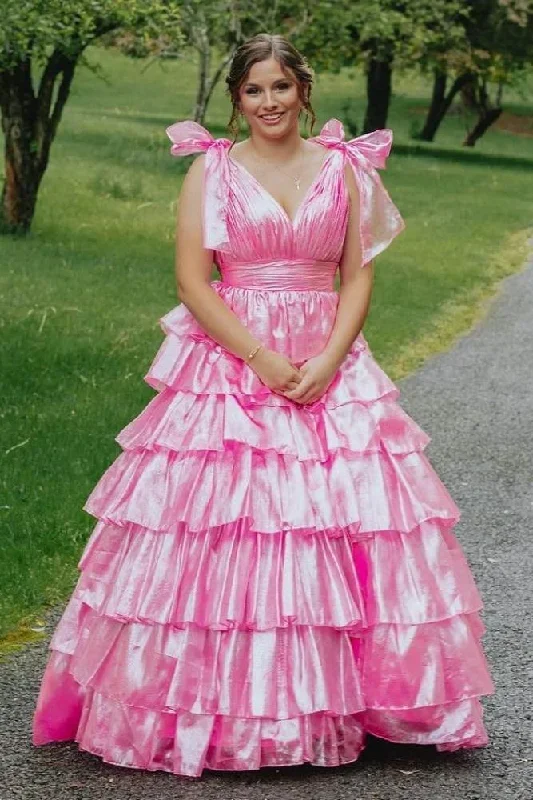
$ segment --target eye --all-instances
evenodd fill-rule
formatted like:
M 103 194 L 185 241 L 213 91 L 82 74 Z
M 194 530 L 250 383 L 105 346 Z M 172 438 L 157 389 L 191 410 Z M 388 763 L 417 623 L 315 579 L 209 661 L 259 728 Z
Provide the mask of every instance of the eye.
M 286 90 L 290 88 L 290 84 L 287 82 L 283 82 L 279 84 L 278 84 L 277 88 L 283 91 L 284 90 Z

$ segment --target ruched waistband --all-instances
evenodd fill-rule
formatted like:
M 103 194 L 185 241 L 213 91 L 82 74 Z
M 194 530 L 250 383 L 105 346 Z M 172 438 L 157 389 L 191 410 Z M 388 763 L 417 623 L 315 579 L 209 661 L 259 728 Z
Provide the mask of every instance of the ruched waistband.
M 294 259 L 285 259 L 272 261 L 257 261 L 252 263 L 240 262 L 232 262 L 221 265 L 220 270 L 223 283 L 231 286 L 263 290 L 309 290 L 334 291 L 334 278 L 338 266 L 337 262 L 329 261 Z

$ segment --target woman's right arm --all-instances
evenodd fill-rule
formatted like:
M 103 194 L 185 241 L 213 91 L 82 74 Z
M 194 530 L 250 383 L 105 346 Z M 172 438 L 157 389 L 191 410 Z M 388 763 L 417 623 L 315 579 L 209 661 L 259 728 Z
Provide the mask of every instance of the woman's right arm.
M 179 298 L 187 307 L 207 334 L 232 354 L 246 361 L 247 355 L 261 343 L 247 328 L 210 285 L 213 262 L 213 252 L 204 248 L 202 238 L 202 201 L 205 155 L 200 155 L 193 162 L 183 182 L 179 200 L 176 228 L 176 279 Z M 273 390 L 278 392 L 295 387 L 301 380 L 300 372 L 282 355 L 264 347 L 248 363 L 262 381 Z

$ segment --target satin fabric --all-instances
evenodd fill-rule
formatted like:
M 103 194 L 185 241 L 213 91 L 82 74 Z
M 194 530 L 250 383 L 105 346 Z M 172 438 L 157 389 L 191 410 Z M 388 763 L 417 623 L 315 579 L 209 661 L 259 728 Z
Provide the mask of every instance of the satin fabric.
M 157 394 L 116 437 L 123 451 L 100 478 L 83 507 L 98 520 L 79 562 L 80 577 L 53 636 L 33 720 L 33 744 L 70 739 L 114 765 L 199 776 L 204 769 L 243 770 L 308 762 L 327 767 L 357 760 L 369 733 L 392 741 L 435 745 L 440 750 L 480 747 L 488 743 L 480 697 L 495 691 L 482 647 L 481 597 L 453 529 L 461 514 L 424 452 L 430 438 L 398 405 L 399 390 L 375 361 L 363 333 L 357 337 L 324 396 L 303 407 L 269 390 L 248 366 L 211 339 L 182 304 L 160 319 L 165 337 L 144 378 Z M 334 324 L 338 301 L 334 283 L 349 219 L 349 197 L 343 177 L 346 164 L 353 168 L 361 198 L 360 234 L 364 264 L 384 249 L 403 228 L 403 221 L 378 177 L 392 146 L 390 131 L 380 131 L 346 142 L 340 121 L 330 120 L 315 139 L 325 150 L 323 162 L 293 218 L 231 154 L 231 144 L 188 120 L 169 127 L 173 156 L 205 153 L 203 216 L 204 246 L 211 249 L 221 277 L 211 287 L 256 337 L 299 365 L 323 349 Z

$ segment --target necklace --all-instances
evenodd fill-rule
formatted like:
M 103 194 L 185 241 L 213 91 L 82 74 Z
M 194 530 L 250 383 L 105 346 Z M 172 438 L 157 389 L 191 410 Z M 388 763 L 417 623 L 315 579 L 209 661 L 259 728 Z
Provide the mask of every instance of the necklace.
M 299 174 L 295 177 L 284 170 L 276 164 L 261 156 L 256 153 L 254 148 L 255 157 L 263 162 L 269 166 L 277 170 L 291 179 L 295 185 L 296 188 L 299 192 L 301 184 L 301 175 Z M 303 149 L 298 162 L 299 168 L 303 159 Z

